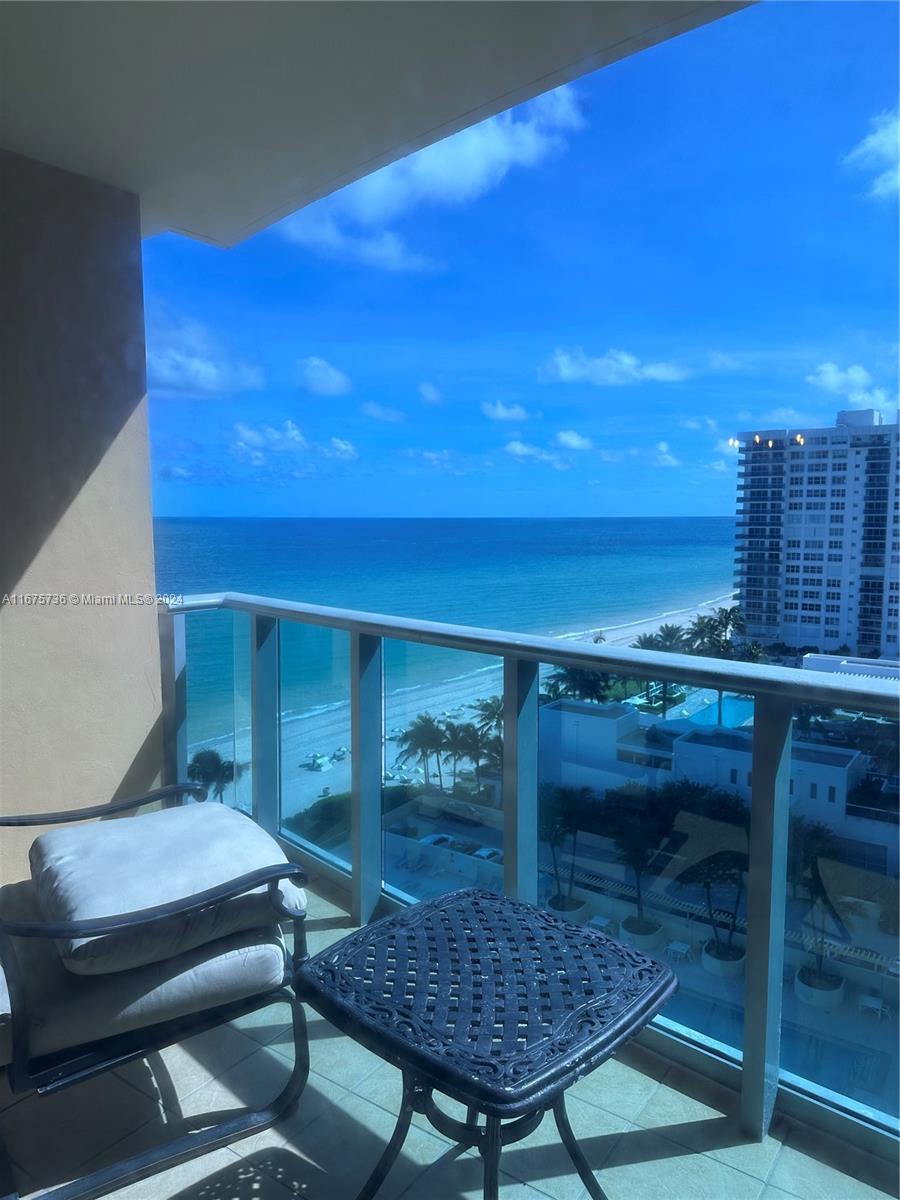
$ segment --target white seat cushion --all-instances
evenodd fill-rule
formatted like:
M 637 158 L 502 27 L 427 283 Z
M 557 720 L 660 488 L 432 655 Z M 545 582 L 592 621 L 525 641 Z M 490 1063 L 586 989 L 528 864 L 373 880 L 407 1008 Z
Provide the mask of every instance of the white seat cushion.
M 121 818 L 55 829 L 36 838 L 29 855 L 37 905 L 43 920 L 69 922 L 136 912 L 195 895 L 255 870 L 288 861 L 278 844 L 249 817 L 214 802 L 172 808 L 129 818 Z M 64 966 L 76 974 L 93 975 L 125 971 L 178 956 L 189 950 L 237 932 L 277 924 L 280 919 L 264 887 L 189 915 L 177 915 L 96 937 L 61 940 L 55 943 Z M 288 881 L 280 883 L 281 896 L 292 912 L 302 915 L 307 905 L 304 891 Z
M 272 991 L 290 978 L 291 966 L 278 927 L 272 926 L 235 933 L 167 960 L 115 974 L 80 977 L 66 970 L 52 940 L 43 938 L 14 938 L 24 994 L 23 1017 L 27 1024 L 30 1055 L 42 1056 Z M 0 887 L 0 917 L 17 921 L 40 921 L 33 883 L 26 881 Z M 0 1021 L 0 1068 L 11 1060 L 9 1029 Z

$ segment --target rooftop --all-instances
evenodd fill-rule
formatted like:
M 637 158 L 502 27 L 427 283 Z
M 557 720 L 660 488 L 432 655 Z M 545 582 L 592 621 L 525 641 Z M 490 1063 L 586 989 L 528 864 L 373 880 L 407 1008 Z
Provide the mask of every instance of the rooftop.
M 610 1200 L 718 1200 L 727 1195 L 733 1200 L 878 1200 L 891 1193 L 891 1169 L 886 1162 L 779 1118 L 763 1143 L 751 1142 L 739 1133 L 736 1094 L 634 1045 L 569 1090 L 567 1101 L 573 1127 Z M 33 1096 L 11 1103 L 8 1091 L 0 1093 L 0 1127 L 16 1153 L 20 1188 L 30 1191 L 70 1179 L 90 1162 L 95 1166 L 170 1136 L 172 1123 L 233 1105 L 266 1100 L 287 1076 L 291 1054 L 287 1010 L 273 1022 L 270 1008 L 48 1099 Z M 123 1200 L 280 1200 L 299 1195 L 321 1200 L 354 1196 L 389 1137 L 400 1100 L 400 1074 L 310 1012 L 311 1075 L 297 1112 L 270 1130 L 112 1194 Z M 415 1118 L 416 1125 L 380 1196 L 462 1200 L 481 1195 L 481 1164 L 472 1153 L 450 1157 L 451 1144 Z M 503 1153 L 501 1200 L 581 1200 L 586 1194 L 559 1144 L 553 1121 L 546 1119 L 536 1132 Z M 354 928 L 341 895 L 318 882 L 310 893 L 309 938 L 313 954 Z

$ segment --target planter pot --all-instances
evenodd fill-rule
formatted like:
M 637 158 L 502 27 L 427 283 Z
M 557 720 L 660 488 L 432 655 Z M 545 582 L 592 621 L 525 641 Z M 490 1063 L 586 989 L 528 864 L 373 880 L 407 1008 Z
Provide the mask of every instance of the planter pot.
M 812 1007 L 825 1011 L 832 1011 L 840 1006 L 844 998 L 845 988 L 845 980 L 841 977 L 834 986 L 826 987 L 812 985 L 802 980 L 799 969 L 794 978 L 794 988 L 795 994 L 800 1001 Z
M 638 924 L 638 917 L 627 917 L 620 922 L 620 939 L 635 948 L 644 951 L 651 951 L 659 947 L 663 939 L 663 927 L 660 922 L 645 918 L 641 921 L 639 929 L 631 927 Z
M 557 907 L 553 901 L 555 899 L 551 897 L 548 901 L 548 909 L 554 914 L 565 920 L 575 923 L 583 922 L 586 916 L 589 906 L 587 900 L 580 900 L 577 896 L 575 906 L 569 908 Z
M 745 950 L 741 950 L 738 957 L 725 959 L 717 957 L 707 950 L 708 943 L 703 946 L 701 953 L 701 963 L 703 967 L 709 974 L 719 978 L 733 979 L 741 977 L 744 971 L 746 956 Z

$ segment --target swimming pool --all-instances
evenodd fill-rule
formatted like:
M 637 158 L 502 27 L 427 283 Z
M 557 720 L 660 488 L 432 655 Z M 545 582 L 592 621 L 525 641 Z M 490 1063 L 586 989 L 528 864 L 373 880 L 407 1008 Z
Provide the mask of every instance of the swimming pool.
M 722 709 L 722 722 L 724 726 L 732 728 L 738 727 L 752 720 L 754 712 L 754 701 L 747 697 L 726 695 L 723 700 Z M 716 725 L 718 721 L 718 703 L 714 701 L 692 714 L 690 720 L 695 723 L 705 725 Z

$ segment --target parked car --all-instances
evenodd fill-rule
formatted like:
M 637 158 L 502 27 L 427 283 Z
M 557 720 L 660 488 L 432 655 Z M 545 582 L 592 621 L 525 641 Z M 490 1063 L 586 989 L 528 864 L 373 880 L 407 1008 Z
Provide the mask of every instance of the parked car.
M 452 839 L 450 835 L 443 833 L 431 833 L 418 838 L 421 845 L 443 846 L 448 847 L 452 844 Z
M 482 847 L 475 852 L 474 857 L 487 861 L 502 864 L 504 860 L 503 851 L 495 847 Z

